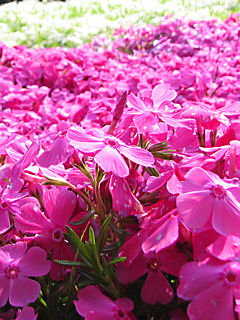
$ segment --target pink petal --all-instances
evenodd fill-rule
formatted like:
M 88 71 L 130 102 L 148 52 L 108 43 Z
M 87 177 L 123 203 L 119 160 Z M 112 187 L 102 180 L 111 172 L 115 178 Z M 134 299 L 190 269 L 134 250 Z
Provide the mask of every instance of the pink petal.
M 7 231 L 10 227 L 9 214 L 7 210 L 1 210 L 0 208 L 0 218 L 1 216 L 0 223 L 0 234 L 1 234 Z
M 215 200 L 210 194 L 208 190 L 202 190 L 204 191 L 193 192 L 182 194 L 177 197 L 176 203 L 180 221 L 190 230 L 196 232 L 200 232 L 211 227 L 211 225 L 209 222 L 210 217 L 211 217 L 214 206 Z
M 16 264 L 22 259 L 27 248 L 27 244 L 24 242 L 20 241 L 13 245 L 11 244 L 4 245 L 6 246 L 1 247 L 0 252 L 0 263 L 2 263 L 2 265 L 5 265 L 10 263 L 14 261 L 15 265 Z
M 221 236 L 216 240 L 216 241 L 212 243 L 207 247 L 207 251 L 212 255 L 217 258 L 223 260 L 228 260 L 232 259 L 239 253 L 240 249 L 240 239 L 235 236 L 231 235 L 227 237 Z
M 210 172 L 208 172 L 203 169 L 199 167 L 195 167 L 195 168 L 190 169 L 188 173 L 185 176 L 185 180 L 182 184 L 182 187 L 183 193 L 197 191 L 203 190 L 205 185 L 214 184 L 211 175 L 210 177 Z
M 17 317 L 16 320 L 35 320 L 37 319 L 37 315 L 35 315 L 34 308 L 30 307 L 24 307 L 20 313 Z
M 37 162 L 39 165 L 46 168 L 52 165 L 56 165 L 60 163 L 64 163 L 72 153 L 73 152 L 69 152 L 69 144 L 65 137 L 58 137 L 53 143 L 48 150 L 45 151 L 38 157 Z
M 44 214 L 39 208 L 38 206 L 33 203 L 29 203 L 21 207 L 21 212 L 15 216 L 15 225 L 17 229 L 23 231 L 21 232 L 37 233 L 41 233 L 44 231 L 48 230 L 51 226 L 49 221 Z
M 120 216 L 125 217 L 131 215 L 143 213 L 143 209 L 142 205 L 134 195 L 131 190 L 129 186 L 127 181 L 126 181 L 122 178 L 112 175 L 111 179 L 110 180 L 109 189 L 112 196 L 112 205 L 114 210 L 118 212 Z
M 64 226 L 69 220 L 73 212 L 76 205 L 77 199 L 73 192 L 66 190 L 61 190 L 58 194 L 56 198 L 56 202 L 55 203 L 52 211 L 49 216 L 52 223 L 59 226 Z
M 47 256 L 46 252 L 42 249 L 38 247 L 31 247 L 27 252 L 18 265 L 19 268 L 22 276 L 42 276 L 46 274 L 50 271 L 51 263 L 50 261 L 46 260 Z
M 119 309 L 123 310 L 127 312 L 130 312 L 133 308 L 134 306 L 132 301 L 128 298 L 120 298 L 115 301 L 115 303 L 119 308 Z
M 79 290 L 78 295 L 78 300 L 74 302 L 77 311 L 81 316 L 85 317 L 88 313 L 92 311 L 95 312 L 105 312 L 106 316 L 109 314 L 112 314 L 112 309 L 115 305 L 109 298 L 102 294 L 102 292 L 97 288 L 99 287 L 94 286 L 90 285 L 92 286 L 88 286 L 83 289 Z
M 172 275 L 177 277 L 182 266 L 186 264 L 188 260 L 188 258 L 176 245 L 175 247 L 166 249 L 162 251 L 158 254 L 158 261 L 160 265 L 160 269 L 165 272 Z
M 170 179 L 173 174 L 174 173 L 170 171 L 168 172 L 164 172 L 159 175 L 159 177 L 152 176 L 148 177 L 147 181 L 146 186 L 143 190 L 145 192 L 152 192 L 156 191 L 166 184 L 169 179 Z
M 93 135 L 88 134 L 79 130 L 79 131 L 75 128 L 73 129 L 69 129 L 67 135 L 68 141 L 69 139 L 70 144 L 82 152 L 89 153 L 91 153 L 100 150 L 105 146 L 103 137 L 97 137 Z
M 9 284 L 10 284 L 9 280 L 4 277 L 6 276 L 0 276 L 0 307 L 3 307 L 7 302 L 9 294 Z
M 129 107 L 131 107 L 137 110 L 138 111 L 143 112 L 143 111 L 145 112 L 147 108 L 146 107 L 143 101 L 139 98 L 133 94 L 131 93 L 132 94 L 128 95 L 128 103 Z
M 160 302 L 163 304 L 167 304 L 173 299 L 174 295 L 174 293 L 169 283 L 160 270 L 156 271 L 158 272 L 152 272 L 150 271 L 146 279 L 141 291 L 141 297 L 143 301 L 149 304 L 154 304 L 158 302 Z
M 150 235 L 143 243 L 142 248 L 145 254 L 151 251 L 155 251 L 157 253 L 160 251 L 176 242 L 178 238 L 178 217 L 173 215 L 170 215 L 170 217 L 163 224 L 160 220 L 158 223 L 152 231 Z
M 177 93 L 173 90 L 169 90 L 167 86 L 164 84 L 159 84 L 153 88 L 152 94 L 152 98 L 155 106 L 158 107 L 162 102 L 167 101 L 171 101 L 175 99 L 177 95 Z
M 39 294 L 41 289 L 40 284 L 36 281 L 27 278 L 21 277 L 17 277 L 19 278 L 10 281 L 9 296 L 9 301 L 12 306 L 18 307 L 22 307 L 26 306 L 30 303 L 35 301 L 37 298 Z
M 233 305 L 233 296 L 232 289 L 225 287 L 220 281 L 213 286 L 207 289 L 196 297 L 190 304 L 187 311 L 188 315 L 190 319 L 199 320 L 234 320 Z
M 87 314 L 84 319 L 87 320 L 115 320 L 116 318 L 115 319 L 114 314 L 113 312 L 109 313 L 111 312 L 101 311 L 102 312 L 98 311 L 98 312 L 91 311 L 88 313 Z
M 167 124 L 163 123 L 159 123 L 158 117 L 148 112 L 144 112 L 143 114 L 134 116 L 133 119 L 135 125 L 139 133 L 148 134 L 155 134 L 166 133 L 168 132 L 168 128 Z
M 213 214 L 212 224 L 215 231 L 219 233 L 224 236 L 235 235 L 239 237 L 240 237 L 240 216 L 239 211 L 229 204 L 226 200 L 216 199 Z
M 46 215 L 49 217 L 51 216 L 51 212 L 52 212 L 56 202 L 58 196 L 60 192 L 60 190 L 56 188 L 52 188 L 52 189 L 47 190 L 43 193 L 43 197 L 42 198 L 44 207 L 46 211 Z
M 117 150 L 112 148 L 108 145 L 106 147 L 99 152 L 97 154 L 94 158 L 97 164 L 106 172 L 111 172 L 115 175 L 121 177 L 125 177 L 129 175 L 129 169 L 124 159 L 119 153 Z
M 222 271 L 221 267 L 209 264 L 202 264 L 195 262 L 191 262 L 186 264 L 182 267 L 179 277 L 180 281 L 180 284 L 177 291 L 177 295 L 181 298 L 186 300 L 190 300 L 201 293 L 214 285 L 219 282 L 219 276 L 221 275 Z
M 153 166 L 155 160 L 153 156 L 149 151 L 142 149 L 138 147 L 130 146 L 124 146 L 122 145 L 118 147 L 118 150 L 126 157 L 132 161 L 138 164 L 149 167 Z
M 141 253 L 131 264 L 121 263 L 118 267 L 116 271 L 116 273 L 118 280 L 122 283 L 127 284 L 133 282 L 137 279 L 144 275 L 148 270 L 147 264 L 147 260 Z

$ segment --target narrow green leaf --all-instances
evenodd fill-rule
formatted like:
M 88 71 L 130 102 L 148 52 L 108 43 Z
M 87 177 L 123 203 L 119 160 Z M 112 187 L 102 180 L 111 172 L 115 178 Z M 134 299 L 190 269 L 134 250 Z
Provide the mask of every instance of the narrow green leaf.
M 113 265 L 118 263 L 123 262 L 126 260 L 126 257 L 118 257 L 120 258 L 116 258 L 112 260 L 107 264 L 109 265 Z
M 99 252 L 99 251 L 102 246 L 102 242 L 104 234 L 105 231 L 109 224 L 111 220 L 112 216 L 111 215 L 107 217 L 103 223 L 100 229 L 96 242 L 97 251 Z
M 94 212 L 92 211 L 91 211 L 87 213 L 84 217 L 79 220 L 75 222 L 70 222 L 71 225 L 81 225 L 85 223 L 93 216 Z
M 70 266 L 85 266 L 85 263 L 80 262 L 76 261 L 62 260 L 55 260 L 53 261 L 61 265 Z
M 90 226 L 89 231 L 89 240 L 93 247 L 94 245 L 94 248 L 96 244 L 95 241 L 95 236 L 93 228 Z
M 92 262 L 91 255 L 89 255 L 82 241 L 72 229 L 68 226 L 66 226 L 67 232 L 68 233 L 64 233 L 65 238 L 74 250 L 74 251 L 78 253 L 79 257 L 89 266 L 92 266 Z

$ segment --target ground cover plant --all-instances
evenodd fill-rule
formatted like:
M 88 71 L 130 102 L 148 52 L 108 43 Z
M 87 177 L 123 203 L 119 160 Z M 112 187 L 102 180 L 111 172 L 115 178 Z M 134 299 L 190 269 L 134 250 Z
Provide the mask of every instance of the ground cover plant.
M 121 26 L 129 26 L 133 25 L 143 26 L 147 24 L 151 24 L 158 25 L 166 14 L 171 15 L 172 13 L 175 17 L 201 20 L 214 18 L 225 19 L 229 16 L 231 12 L 238 12 L 240 9 L 239 0 L 196 0 L 192 1 L 188 0 L 117 0 L 68 0 L 67 2 L 51 1 L 46 0 L 42 2 L 30 0 L 17 3 L 15 1 L 1 7 L 0 14 L 0 40 L 11 46 L 16 45 L 26 45 L 30 47 L 76 47 L 92 40 L 96 34 L 106 35 L 108 39 L 112 39 L 113 30 Z
M 0 215 L 0 319 L 43 319 L 109 319 L 234 320 L 239 318 L 240 268 L 239 252 L 240 238 L 240 153 L 239 149 L 240 121 L 239 17 L 236 13 L 221 23 L 215 20 L 205 21 L 166 19 L 158 26 L 119 28 L 115 33 L 116 39 L 111 46 L 105 46 L 104 39 L 98 38 L 82 47 L 69 49 L 59 48 L 31 49 L 20 46 L 10 47 L 2 43 L 0 47 L 0 162 L 0 186 L 1 196 Z

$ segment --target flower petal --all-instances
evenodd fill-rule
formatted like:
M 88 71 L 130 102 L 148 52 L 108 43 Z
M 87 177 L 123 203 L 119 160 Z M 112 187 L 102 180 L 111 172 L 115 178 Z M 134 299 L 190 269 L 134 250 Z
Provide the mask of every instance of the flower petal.
M 145 166 L 150 167 L 154 165 L 155 160 L 152 154 L 148 151 L 138 147 L 132 146 L 128 146 L 120 145 L 118 148 L 119 151 L 126 157 L 135 163 Z
M 233 296 L 232 289 L 226 287 L 220 282 L 214 285 L 214 286 L 209 288 L 196 297 L 190 304 L 187 311 L 188 315 L 190 319 L 199 320 L 203 320 L 201 319 L 208 320 L 234 320 L 233 305 Z
M 124 159 L 119 153 L 116 149 L 112 148 L 108 145 L 106 147 L 99 152 L 97 154 L 94 158 L 97 164 L 106 172 L 111 172 L 115 175 L 121 177 L 125 177 L 129 175 L 129 169 Z
M 37 298 L 39 294 L 41 289 L 40 284 L 36 281 L 27 278 L 21 277 L 17 277 L 19 278 L 10 281 L 9 296 L 9 301 L 12 306 L 18 307 L 22 307 L 26 306 L 30 303 L 35 301 Z
M 105 145 L 103 141 L 104 141 L 104 137 L 97 136 L 89 134 L 85 132 L 81 131 L 76 128 L 72 128 L 68 130 L 67 137 L 71 145 L 73 146 L 82 152 L 89 153 L 91 153 L 102 149 Z
M 5 276 L 0 276 L 0 307 L 3 307 L 7 302 L 9 294 L 9 284 L 10 284 L 9 280 L 4 277 Z
M 19 268 L 22 276 L 42 276 L 46 274 L 50 271 L 51 262 L 47 260 L 46 261 L 47 256 L 46 252 L 42 249 L 38 247 L 31 247 L 27 252 L 21 260 L 18 265 Z
M 197 232 L 203 231 L 211 227 L 211 225 L 209 221 L 212 214 L 213 209 L 215 201 L 215 199 L 210 195 L 208 190 L 202 190 L 204 191 L 191 192 L 178 196 L 176 202 L 180 220 L 188 229 L 192 231 Z
M 239 237 L 240 237 L 240 218 L 239 211 L 237 210 L 226 201 L 220 199 L 216 199 L 214 208 L 213 212 L 213 216 L 212 223 L 214 230 L 224 236 L 235 235 Z
M 102 294 L 98 287 L 92 285 L 88 286 L 83 289 L 79 290 L 78 295 L 78 300 L 74 302 L 77 311 L 81 316 L 85 317 L 89 312 L 93 311 L 95 313 L 100 312 L 105 312 L 106 316 L 109 314 L 113 315 L 112 314 L 111 310 L 115 305 L 109 298 Z
M 158 272 L 152 272 L 150 271 L 146 279 L 141 291 L 141 297 L 143 301 L 149 304 L 154 304 L 158 302 L 160 302 L 163 304 L 167 304 L 173 299 L 174 295 L 173 288 L 172 290 L 171 286 L 160 270 L 156 271 Z
M 153 231 L 150 235 L 143 243 L 142 248 L 145 253 L 147 253 L 151 251 L 155 251 L 157 253 L 167 247 L 168 247 L 178 240 L 178 217 L 173 215 L 170 215 L 170 216 L 163 224 L 161 220 L 158 222 Z
M 152 93 L 152 97 L 155 107 L 159 107 L 160 104 L 165 101 L 171 101 L 175 99 L 177 95 L 176 91 L 172 90 L 169 90 L 167 86 L 164 84 L 159 84 L 154 87 Z

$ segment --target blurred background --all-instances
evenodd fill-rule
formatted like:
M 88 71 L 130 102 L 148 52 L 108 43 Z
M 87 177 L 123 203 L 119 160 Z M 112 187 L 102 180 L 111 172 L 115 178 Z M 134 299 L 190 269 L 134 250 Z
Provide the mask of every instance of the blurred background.
M 36 0 L 25 0 L 19 1 L 1 0 L 0 13 L 0 41 L 10 46 L 19 45 L 25 45 L 31 47 L 76 47 L 90 41 L 97 35 L 112 40 L 114 29 L 122 26 L 126 27 L 135 24 L 141 26 L 148 24 L 153 24 L 158 25 L 164 16 L 168 15 L 181 18 L 201 20 L 202 19 L 225 19 L 233 12 L 240 12 L 240 0 L 139 0 L 65 0 L 52 1 L 44 0 L 40 1 Z

